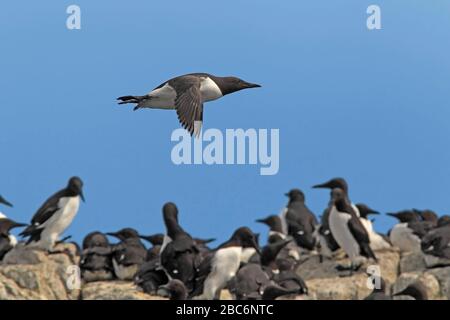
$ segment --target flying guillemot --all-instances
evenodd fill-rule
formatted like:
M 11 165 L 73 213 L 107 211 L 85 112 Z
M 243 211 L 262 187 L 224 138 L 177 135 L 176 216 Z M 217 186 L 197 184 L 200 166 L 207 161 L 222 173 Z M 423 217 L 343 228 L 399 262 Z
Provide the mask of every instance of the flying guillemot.
M 247 82 L 236 77 L 219 77 L 206 73 L 192 73 L 173 78 L 163 83 L 145 95 L 141 96 L 123 96 L 118 98 L 120 104 L 133 103 L 138 104 L 133 108 L 136 110 L 143 108 L 170 109 L 176 109 L 179 121 L 185 129 L 189 131 L 191 135 L 199 136 L 201 130 L 203 119 L 203 103 L 221 98 L 225 95 L 241 90 L 246 89 L 260 87 L 260 85 Z
M 78 177 L 72 177 L 69 181 L 67 187 L 56 193 L 46 200 L 33 217 L 30 224 L 20 235 L 24 237 L 29 237 L 27 244 L 28 245 L 49 251 L 51 251 L 61 235 L 72 222 L 79 209 L 80 199 L 84 201 L 82 180 Z

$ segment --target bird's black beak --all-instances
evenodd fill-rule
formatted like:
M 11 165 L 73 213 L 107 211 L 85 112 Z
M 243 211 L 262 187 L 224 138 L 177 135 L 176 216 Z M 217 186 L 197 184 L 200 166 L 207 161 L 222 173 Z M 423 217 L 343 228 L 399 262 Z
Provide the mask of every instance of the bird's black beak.
M 106 233 L 106 235 L 112 236 L 117 238 L 118 236 L 116 232 L 108 232 L 110 233 Z
M 267 222 L 266 219 L 259 219 L 255 220 L 256 222 L 265 224 Z
M 396 218 L 397 218 L 397 215 L 394 213 L 386 213 L 386 215 Z
M 379 215 L 380 213 L 381 212 L 375 211 L 370 211 L 369 214 Z
M 13 228 L 20 227 L 24 227 L 28 225 L 24 223 L 13 222 L 12 226 L 10 227 Z
M 83 202 L 85 202 L 85 198 L 83 193 L 84 192 L 80 191 L 80 198 L 81 198 Z
M 0 203 L 10 207 L 13 207 L 13 205 L 5 199 L 4 198 L 0 196 Z
M 318 184 L 311 187 L 313 188 L 317 188 L 315 189 L 320 188 L 330 188 L 329 184 L 327 183 L 321 183 L 323 184 Z
M 246 88 L 256 88 L 261 87 L 261 85 L 247 82 L 244 82 L 245 89 Z
M 139 235 L 139 239 L 140 238 L 147 241 L 151 243 L 152 237 L 150 236 L 143 235 Z

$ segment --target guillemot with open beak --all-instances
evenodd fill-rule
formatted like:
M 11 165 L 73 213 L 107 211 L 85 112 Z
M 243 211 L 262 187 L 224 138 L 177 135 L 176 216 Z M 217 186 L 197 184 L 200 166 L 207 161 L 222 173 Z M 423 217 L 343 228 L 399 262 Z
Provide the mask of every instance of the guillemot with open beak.
M 192 73 L 173 78 L 163 83 L 148 93 L 142 96 L 123 96 L 118 98 L 120 104 L 135 103 L 134 111 L 142 108 L 165 109 L 176 109 L 179 121 L 185 129 L 189 131 L 191 135 L 198 137 L 200 134 L 203 121 L 203 103 L 218 99 L 228 94 L 245 89 L 261 87 L 260 85 L 247 82 L 236 77 L 219 77 L 205 73 Z
M 25 237 L 29 237 L 27 244 L 28 245 L 49 251 L 51 251 L 61 235 L 72 222 L 77 213 L 79 208 L 80 200 L 84 200 L 83 191 L 83 181 L 78 177 L 72 177 L 69 181 L 67 187 L 61 190 L 46 200 L 33 217 L 30 224 L 20 235 Z

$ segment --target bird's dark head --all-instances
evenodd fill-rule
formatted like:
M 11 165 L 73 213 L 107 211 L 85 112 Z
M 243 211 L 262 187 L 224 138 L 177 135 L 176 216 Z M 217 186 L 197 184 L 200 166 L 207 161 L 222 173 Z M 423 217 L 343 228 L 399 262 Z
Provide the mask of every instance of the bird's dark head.
M 413 222 L 420 221 L 423 219 L 422 218 L 416 211 L 410 210 L 406 210 L 395 213 L 387 213 L 387 215 L 391 216 L 397 219 L 402 223 Z
M 1 235 L 8 236 L 10 230 L 17 227 L 22 227 L 27 225 L 28 224 L 19 223 L 7 218 L 1 218 L 0 221 L 0 233 Z
M 343 191 L 347 193 L 348 191 L 348 185 L 345 179 L 341 178 L 337 177 L 339 178 L 334 178 L 324 183 L 312 186 L 314 187 L 312 188 L 325 188 L 330 189 L 339 188 L 343 190 Z
M 292 201 L 305 201 L 305 196 L 303 192 L 299 189 L 292 189 L 287 193 L 284 194 L 288 197 L 289 197 L 289 200 Z
M 260 255 L 260 249 L 258 243 L 258 236 L 251 231 L 248 227 L 241 227 L 235 231 L 232 236 L 232 239 L 236 241 L 244 248 L 254 248 Z
M 216 77 L 218 78 L 214 78 L 214 80 L 217 84 L 221 90 L 222 94 L 225 95 L 238 91 L 245 89 L 262 87 L 260 85 L 252 83 L 247 82 L 239 78 L 235 77 Z
M 121 240 L 122 241 L 129 239 L 139 238 L 139 234 L 135 229 L 131 228 L 125 228 L 115 232 L 106 233 L 106 234 L 117 238 Z
M 425 210 L 421 210 L 413 209 L 413 211 L 417 212 L 421 217 L 424 221 L 427 221 L 437 224 L 438 220 L 439 219 L 437 215 L 434 211 L 426 209 Z
M 14 206 L 0 195 L 0 204 L 3 204 L 10 207 L 12 207 Z
M 109 246 L 109 242 L 105 234 L 102 233 L 98 231 L 94 231 L 85 236 L 85 237 L 82 244 L 84 250 L 85 249 L 95 247 L 107 247 Z
M 79 195 L 84 202 L 85 200 L 83 193 L 83 181 L 78 177 L 71 177 L 68 184 L 68 190 L 74 195 Z
M 159 234 L 147 235 L 140 235 L 140 238 L 145 240 L 152 244 L 154 246 L 158 245 L 162 245 L 164 241 L 164 234 L 158 233 Z
M 366 218 L 370 214 L 379 214 L 379 212 L 375 210 L 370 208 L 370 207 L 365 204 L 361 203 L 359 203 L 355 205 L 358 209 L 361 217 Z
M 443 215 L 445 216 L 441 216 L 438 220 L 437 226 L 440 227 L 448 225 L 450 225 L 450 216 L 448 215 Z
M 178 209 L 176 205 L 172 202 L 168 202 L 164 204 L 163 209 L 163 214 L 164 220 L 169 219 L 176 219 L 174 220 L 178 221 Z
M 274 215 L 270 215 L 265 218 L 261 219 L 257 219 L 256 222 L 262 223 L 268 226 L 271 230 L 281 232 L 282 230 L 281 224 L 281 220 L 279 216 Z

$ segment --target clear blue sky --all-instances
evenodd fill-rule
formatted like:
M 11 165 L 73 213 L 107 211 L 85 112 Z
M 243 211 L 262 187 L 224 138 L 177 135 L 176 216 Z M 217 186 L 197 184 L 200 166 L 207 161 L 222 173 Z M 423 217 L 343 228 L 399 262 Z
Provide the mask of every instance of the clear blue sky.
M 68 232 L 78 240 L 92 230 L 112 231 L 128 225 L 148 234 L 162 231 L 161 206 L 170 199 L 179 206 L 181 223 L 192 235 L 226 239 L 237 226 L 247 225 L 256 231 L 265 232 L 265 228 L 253 222 L 256 218 L 278 212 L 286 203 L 284 192 L 295 186 L 305 190 L 308 205 L 316 213 L 321 213 L 328 203 L 328 191 L 312 190 L 311 186 L 334 176 L 344 176 L 350 184 L 350 196 L 354 202 L 364 202 L 383 212 L 415 207 L 435 209 L 440 215 L 450 211 L 450 1 L 389 1 L 221 1 L 89 1 L 18 1 L 0 5 L 0 38 L 2 42 L 0 65 L 0 193 L 16 205 L 2 211 L 16 220 L 27 222 L 48 196 L 64 186 L 71 175 L 79 175 L 85 182 L 86 201 Z M 240 92 L 205 105 L 205 128 L 280 128 L 280 170 L 276 176 L 260 176 L 256 166 L 174 166 L 170 159 L 170 133 L 179 125 L 174 111 L 152 110 L 137 112 L 116 105 L 115 97 L 128 94 L 143 94 L 173 76 L 198 71 L 221 75 L 234 75 L 262 84 L 263 88 Z M 366 8 L 373 3 L 381 5 L 383 30 L 369 31 L 366 27 Z M 82 30 L 66 30 L 66 7 L 74 2 L 82 9 Z M 386 231 L 394 222 L 390 217 L 376 219 L 376 229 Z

